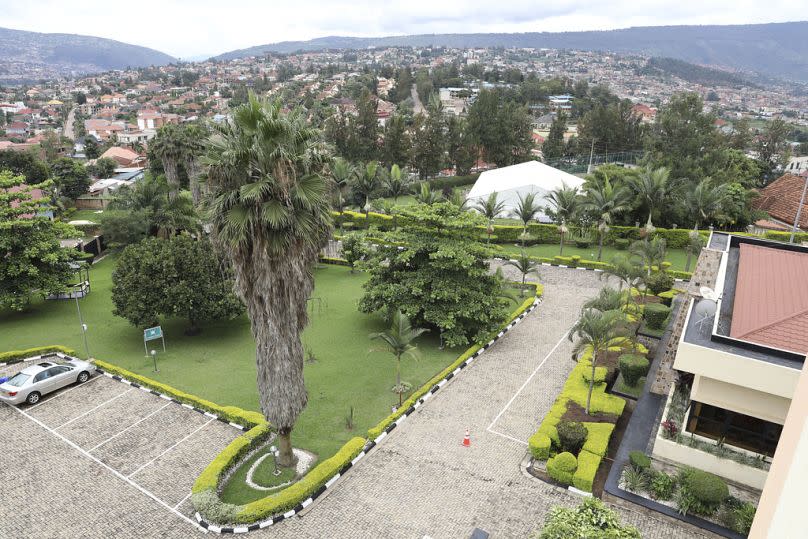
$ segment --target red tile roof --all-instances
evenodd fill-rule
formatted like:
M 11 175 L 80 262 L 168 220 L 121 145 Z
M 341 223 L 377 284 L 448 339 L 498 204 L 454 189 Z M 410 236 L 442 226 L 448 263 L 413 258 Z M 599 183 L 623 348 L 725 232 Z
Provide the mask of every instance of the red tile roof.
M 742 243 L 740 247 L 740 255 L 730 333 L 731 337 L 798 353 L 808 353 L 808 285 L 808 253 L 796 252 Z
M 760 196 L 753 201 L 753 208 L 767 212 L 774 219 L 793 225 L 805 183 L 805 177 L 791 174 L 785 174 L 761 190 Z M 799 228 L 808 230 L 808 208 L 803 207 L 800 219 Z

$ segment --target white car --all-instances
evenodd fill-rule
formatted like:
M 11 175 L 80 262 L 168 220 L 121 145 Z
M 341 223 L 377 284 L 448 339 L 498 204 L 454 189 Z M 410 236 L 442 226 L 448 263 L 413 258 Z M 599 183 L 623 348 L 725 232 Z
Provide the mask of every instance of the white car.
M 93 364 L 73 358 L 65 358 L 64 360 L 52 361 L 41 361 L 24 369 L 0 384 L 0 401 L 14 405 L 23 403 L 36 404 L 45 395 L 71 384 L 86 382 L 96 370 Z

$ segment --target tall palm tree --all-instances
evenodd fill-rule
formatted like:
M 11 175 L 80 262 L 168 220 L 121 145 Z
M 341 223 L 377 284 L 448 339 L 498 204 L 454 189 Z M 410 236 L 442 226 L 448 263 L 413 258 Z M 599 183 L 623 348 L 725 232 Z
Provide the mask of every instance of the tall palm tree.
M 516 217 L 523 223 L 523 231 L 521 239 L 523 248 L 528 234 L 528 223 L 535 218 L 537 214 L 541 211 L 541 207 L 536 202 L 536 195 L 533 193 L 526 193 L 519 196 L 517 204 L 512 213 Z
M 520 296 L 524 297 L 524 286 L 526 283 L 526 277 L 530 274 L 538 274 L 537 270 L 540 264 L 534 260 L 522 249 L 518 258 L 506 261 L 505 265 L 513 267 L 521 273 L 522 277 L 521 284 L 522 282 L 522 287 L 520 291 Z
M 619 310 L 623 307 L 623 294 L 621 290 L 618 290 L 609 286 L 604 286 L 599 292 L 597 296 L 586 301 L 583 306 L 583 310 L 590 309 L 596 309 L 600 311 Z
M 354 166 L 348 161 L 340 157 L 336 157 L 331 164 L 331 176 L 337 188 L 341 190 L 345 189 L 350 183 L 356 172 Z
M 623 312 L 616 310 L 601 311 L 597 309 L 591 308 L 583 311 L 579 319 L 571 330 L 568 336 L 570 341 L 574 341 L 577 336 L 577 341 L 572 351 L 576 355 L 588 346 L 592 348 L 591 372 L 585 410 L 587 415 L 590 415 L 591 403 L 591 398 L 595 382 L 595 373 L 598 357 L 602 351 L 606 350 L 612 340 L 625 334 L 626 319 Z
M 582 206 L 584 210 L 597 214 L 598 218 L 598 251 L 597 260 L 600 261 L 602 257 L 603 238 L 608 232 L 614 216 L 628 210 L 630 194 L 628 190 L 622 187 L 614 188 L 607 176 L 602 182 L 587 189 Z
M 649 166 L 640 174 L 629 181 L 632 189 L 638 197 L 648 207 L 648 218 L 646 224 L 646 240 L 653 231 L 652 217 L 655 210 L 661 206 L 665 201 L 667 195 L 669 175 L 670 171 L 664 167 L 653 169 Z
M 686 266 L 689 270 L 692 251 L 696 249 L 697 237 L 700 237 L 698 232 L 701 224 L 708 223 L 720 212 L 723 204 L 727 197 L 726 185 L 714 185 L 710 177 L 702 179 L 694 188 L 686 191 L 683 201 L 684 208 L 690 216 L 694 223 L 694 227 L 690 237 L 693 245 L 689 245 Z
M 505 211 L 505 203 L 498 200 L 498 193 L 495 191 L 490 193 L 487 199 L 479 200 L 474 204 L 473 208 L 483 215 L 488 221 L 488 225 L 486 230 L 488 237 L 488 243 L 490 243 L 491 236 L 494 230 L 493 225 L 495 219 Z
M 610 265 L 601 273 L 601 277 L 613 277 L 617 279 L 619 284 L 618 291 L 623 293 L 623 287 L 626 286 L 626 306 L 628 306 L 632 300 L 631 289 L 638 285 L 644 273 L 643 268 L 628 257 L 623 255 L 617 255 L 610 260 Z
M 561 186 L 550 191 L 546 197 L 551 206 L 550 213 L 558 225 L 560 237 L 560 255 L 563 256 L 563 252 L 565 235 L 568 231 L 566 224 L 574 219 L 580 208 L 580 203 L 581 199 L 576 187 L 568 187 L 563 181 Z
M 641 260 L 647 275 L 650 276 L 652 272 L 652 268 L 655 266 L 661 269 L 662 265 L 666 258 L 666 239 L 659 237 L 655 237 L 650 241 L 636 241 L 631 244 L 630 248 L 630 252 Z
M 391 327 L 386 331 L 370 334 L 371 340 L 382 340 L 385 346 L 384 350 L 389 352 L 396 358 L 396 386 L 399 397 L 399 407 L 402 403 L 402 396 L 401 371 L 400 367 L 402 357 L 408 356 L 417 360 L 418 354 L 417 346 L 413 344 L 416 338 L 429 330 L 421 328 L 413 328 L 409 319 L 400 310 L 396 310 L 393 315 Z
M 687 256 L 685 268 L 685 272 L 690 272 L 691 259 L 693 255 L 697 257 L 704 247 L 706 243 L 705 239 L 696 231 L 691 231 L 689 234 L 689 239 L 688 243 L 685 247 L 685 249 Z
M 387 195 L 393 197 L 395 204 L 398 198 L 409 193 L 410 189 L 409 181 L 404 177 L 400 168 L 396 163 L 391 168 L 389 173 L 385 179 L 385 187 L 387 191 Z
M 298 417 L 308 402 L 303 375 L 304 352 L 300 336 L 308 321 L 307 302 L 313 288 L 312 270 L 320 249 L 330 234 L 329 187 L 324 173 L 327 159 L 320 142 L 320 132 L 308 125 L 305 115 L 299 108 L 284 114 L 280 100 L 262 102 L 251 93 L 247 103 L 234 109 L 232 121 L 215 125 L 205 158 L 207 189 L 205 204 L 215 243 L 230 259 L 235 275 L 235 290 L 247 308 L 256 345 L 257 380 L 261 409 L 266 418 L 278 431 L 280 451 L 279 464 L 287 467 L 295 465 L 290 434 Z
M 374 162 L 368 162 L 365 166 L 360 168 L 354 180 L 353 189 L 365 198 L 365 203 L 363 209 L 367 217 L 370 209 L 370 197 L 375 193 L 379 186 L 378 169 L 378 163 Z
M 416 201 L 421 204 L 430 205 L 434 204 L 440 201 L 441 197 L 439 193 L 431 189 L 431 188 L 428 182 L 421 182 L 418 192 L 417 190 L 415 196 Z
M 186 161 L 186 154 L 188 150 L 186 137 L 181 127 L 175 124 L 166 124 L 159 129 L 156 135 L 150 142 L 150 150 L 161 162 L 170 187 L 169 197 L 173 198 L 180 190 L 179 166 Z

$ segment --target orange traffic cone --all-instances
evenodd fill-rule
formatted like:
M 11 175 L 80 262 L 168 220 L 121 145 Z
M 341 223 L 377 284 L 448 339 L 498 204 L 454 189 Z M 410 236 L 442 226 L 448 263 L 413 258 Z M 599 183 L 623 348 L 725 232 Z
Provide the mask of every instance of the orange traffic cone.
M 462 445 L 466 447 L 470 447 L 471 444 L 469 431 L 467 428 L 462 442 Z

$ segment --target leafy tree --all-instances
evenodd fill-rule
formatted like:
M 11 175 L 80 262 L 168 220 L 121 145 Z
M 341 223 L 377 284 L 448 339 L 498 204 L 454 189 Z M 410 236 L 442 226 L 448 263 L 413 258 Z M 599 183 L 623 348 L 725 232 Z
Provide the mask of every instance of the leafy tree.
M 591 374 L 585 410 L 588 416 L 590 412 L 591 397 L 595 382 L 595 371 L 599 355 L 606 350 L 612 340 L 624 335 L 626 319 L 622 311 L 614 310 L 602 311 L 592 308 L 583 310 L 579 319 L 568 334 L 569 340 L 573 341 L 577 340 L 573 349 L 573 354 L 576 355 L 589 346 L 592 352 L 591 365 Z
M 259 400 L 266 419 L 278 430 L 281 466 L 292 467 L 295 463 L 291 440 L 292 428 L 308 401 L 303 376 L 303 348 L 300 336 L 307 323 L 307 302 L 313 288 L 312 269 L 331 228 L 328 182 L 325 176 L 326 156 L 322 150 L 320 132 L 308 126 L 304 112 L 300 108 L 284 114 L 281 100 L 261 103 L 252 93 L 247 103 L 233 111 L 233 121 L 215 125 L 207 156 L 206 206 L 215 243 L 228 256 L 234 271 L 236 292 L 246 306 L 256 344 Z M 233 159 L 234 155 L 250 157 Z
M 613 187 L 607 176 L 604 182 L 600 185 L 587 189 L 582 207 L 586 211 L 593 213 L 598 221 L 598 253 L 597 260 L 600 261 L 602 257 L 603 238 L 608 232 L 611 224 L 615 216 L 628 210 L 630 193 L 626 187 Z
M 788 161 L 790 157 L 790 147 L 788 143 L 788 136 L 790 129 L 788 125 L 784 120 L 778 118 L 769 122 L 758 138 L 757 147 L 758 159 L 765 173 L 770 177 L 773 171 L 779 166 L 784 166 Z
M 689 241 L 685 248 L 687 255 L 685 268 L 684 272 L 690 272 L 691 258 L 692 256 L 698 257 L 707 242 L 697 231 L 691 231 L 689 235 Z
M 124 210 L 106 209 L 99 217 L 102 232 L 106 242 L 110 247 L 117 248 L 140 242 L 149 236 L 150 228 L 149 218 L 146 210 Z
M 466 212 L 446 203 L 437 204 L 409 206 L 401 209 L 402 225 L 397 232 L 383 233 L 383 241 L 371 255 L 366 265 L 371 276 L 364 286 L 365 292 L 359 303 L 360 311 L 368 313 L 382 310 L 389 316 L 394 308 L 400 309 L 416 326 L 433 329 L 440 333 L 445 344 L 451 347 L 465 345 L 472 341 L 483 342 L 495 331 L 506 315 L 506 300 L 502 298 L 502 279 L 488 271 L 488 261 L 492 251 L 477 240 L 477 226 L 483 221 L 480 216 L 472 212 Z M 395 245 L 406 245 L 400 251 Z
M 368 89 L 364 88 L 357 102 L 357 116 L 351 119 L 350 125 L 353 129 L 356 140 L 355 144 L 357 149 L 355 159 L 363 161 L 367 161 L 377 159 L 378 155 L 378 146 L 379 132 L 377 112 L 377 104 L 375 96 L 372 96 Z
M 87 165 L 87 172 L 95 178 L 103 179 L 104 178 L 110 178 L 113 174 L 118 165 L 116 161 L 110 158 L 99 158 L 93 163 Z
M 400 310 L 396 310 L 393 314 L 391 327 L 386 331 L 370 334 L 371 340 L 380 340 L 384 342 L 384 347 L 378 351 L 388 351 L 396 358 L 396 384 L 394 387 L 395 392 L 399 395 L 399 406 L 401 406 L 404 389 L 401 379 L 401 361 L 402 357 L 410 357 L 414 359 L 418 359 L 418 350 L 413 341 L 428 330 L 421 328 L 413 328 L 409 319 Z
M 412 144 L 407 130 L 407 126 L 403 116 L 399 114 L 393 114 L 388 120 L 385 125 L 381 150 L 381 155 L 383 163 L 388 167 L 397 164 L 405 164 L 410 162 L 411 158 L 411 148 Z
M 364 235 L 358 232 L 352 232 L 345 235 L 341 240 L 342 254 L 343 258 L 347 261 L 350 267 L 350 272 L 354 273 L 356 263 L 365 259 L 369 251 Z
M 505 203 L 498 200 L 498 193 L 495 191 L 490 193 L 487 199 L 483 200 L 478 200 L 472 207 L 485 217 L 488 221 L 488 225 L 486 230 L 488 237 L 488 243 L 490 243 L 491 237 L 494 230 L 493 225 L 495 219 L 505 212 Z
M 632 103 L 626 99 L 622 101 L 605 104 L 597 104 L 590 110 L 584 114 L 578 124 L 576 144 L 578 148 L 578 153 L 588 155 L 593 146 L 593 139 L 596 148 L 617 151 L 633 150 L 642 148 L 644 132 L 644 126 L 637 115 L 632 112 Z
M 68 158 L 58 158 L 51 166 L 51 171 L 52 177 L 60 195 L 71 199 L 75 199 L 87 192 L 90 185 L 90 179 L 86 168 L 78 161 Z
M 541 533 L 533 539 L 564 539 L 579 538 L 602 539 L 641 539 L 640 532 L 633 526 L 621 524 L 617 514 L 598 499 L 593 497 L 587 497 L 577 508 L 553 507 L 546 518 L 544 527 Z
M 85 156 L 89 159 L 95 159 L 99 157 L 101 153 L 98 142 L 95 137 L 91 135 L 85 136 L 84 149 Z
M 153 238 L 126 247 L 122 252 L 113 273 L 112 299 L 114 306 L 113 314 L 125 318 L 133 325 L 141 328 L 156 325 L 161 317 L 182 317 L 188 320 L 187 336 L 199 334 L 198 323 L 205 321 L 235 318 L 243 312 L 243 307 L 232 291 L 232 279 L 221 273 L 221 265 L 208 240 L 196 240 L 184 234 L 165 240 Z
M 517 204 L 513 211 L 513 215 L 523 223 L 522 244 L 523 248 L 528 235 L 528 225 L 531 220 L 535 219 L 536 215 L 541 211 L 541 208 L 536 201 L 535 193 L 525 193 L 519 195 Z
M 468 175 L 475 162 L 477 150 L 474 140 L 473 134 L 469 132 L 468 122 L 464 119 L 453 116 L 449 116 L 447 123 L 447 154 L 449 162 L 455 171 L 456 175 Z
M 506 266 L 514 267 L 522 276 L 521 282 L 523 286 L 519 294 L 524 297 L 524 286 L 526 283 L 526 279 L 528 275 L 533 274 L 539 275 L 537 271 L 540 265 L 539 263 L 534 260 L 523 250 L 522 250 L 516 259 L 511 259 L 505 262 Z
M 530 117 L 525 107 L 505 97 L 502 92 L 494 90 L 482 90 L 469 109 L 467 118 L 468 124 L 468 132 L 474 135 L 469 143 L 477 147 L 486 161 L 495 163 L 499 166 L 506 166 L 529 160 L 532 146 Z
M 571 187 L 562 182 L 561 186 L 549 192 L 546 198 L 550 205 L 548 209 L 548 213 L 552 219 L 556 222 L 559 228 L 560 240 L 560 255 L 563 255 L 563 251 L 565 236 L 568 231 L 566 224 L 574 219 L 581 208 L 581 199 L 576 187 Z
M 82 237 L 78 231 L 65 223 L 53 221 L 43 214 L 51 209 L 44 198 L 39 198 L 34 189 L 48 190 L 52 184 L 48 182 L 33 186 L 25 184 L 25 177 L 3 170 L 0 174 L 0 253 L 4 253 L 0 260 L 0 308 L 22 310 L 28 305 L 32 292 L 38 292 L 44 296 L 63 291 L 72 281 L 74 274 L 71 264 L 76 259 L 77 251 L 60 247 L 60 239 Z
M 560 158 L 564 156 L 564 134 L 566 130 L 566 116 L 562 111 L 556 115 L 551 124 L 550 130 L 547 137 L 542 146 L 542 153 L 545 160 L 552 160 Z
M 49 169 L 47 164 L 39 158 L 37 154 L 28 151 L 22 152 L 11 150 L 0 150 L 0 171 L 6 170 L 11 172 L 14 175 L 21 175 L 25 178 L 25 182 L 31 185 L 40 184 L 49 178 Z
M 427 115 L 418 115 L 415 120 L 413 140 L 413 157 L 412 164 L 418 170 L 420 179 L 424 179 L 435 174 L 441 170 L 444 160 L 445 143 L 443 111 L 439 99 L 430 99 Z
M 745 118 L 742 118 L 733 123 L 733 127 L 729 142 L 731 148 L 742 152 L 750 148 L 753 140 L 753 136 L 750 127 L 749 120 Z

